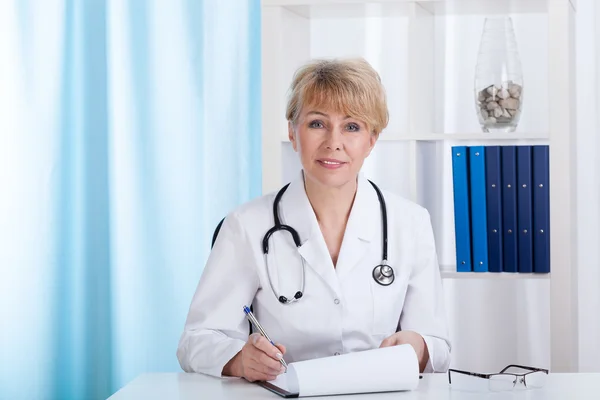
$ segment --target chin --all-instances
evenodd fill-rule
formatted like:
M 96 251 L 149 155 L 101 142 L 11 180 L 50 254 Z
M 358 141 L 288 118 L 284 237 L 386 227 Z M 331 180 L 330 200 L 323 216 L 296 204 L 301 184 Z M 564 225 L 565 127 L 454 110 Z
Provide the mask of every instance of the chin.
M 312 180 L 316 181 L 320 184 L 327 187 L 341 187 L 356 179 L 358 175 L 348 171 L 312 171 L 308 173 Z

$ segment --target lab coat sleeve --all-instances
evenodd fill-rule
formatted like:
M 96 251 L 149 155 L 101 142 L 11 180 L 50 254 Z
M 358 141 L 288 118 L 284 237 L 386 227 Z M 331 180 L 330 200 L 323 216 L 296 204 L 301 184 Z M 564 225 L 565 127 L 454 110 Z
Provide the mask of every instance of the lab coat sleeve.
M 248 339 L 249 329 L 243 310 L 243 305 L 250 305 L 259 287 L 259 281 L 247 234 L 238 216 L 233 213 L 226 217 L 210 254 L 191 303 L 184 329 L 177 350 L 177 355 L 181 368 L 187 372 L 199 372 L 222 378 L 222 370 L 226 363 L 240 351 Z
M 408 330 L 417 332 L 423 337 L 429 353 L 429 359 L 425 368 L 425 372 L 447 372 L 450 362 L 450 352 L 451 348 L 444 305 L 444 299 L 434 238 L 429 213 L 424 208 L 417 219 L 416 260 L 411 273 L 404 306 L 400 319 L 399 325 L 402 330 Z

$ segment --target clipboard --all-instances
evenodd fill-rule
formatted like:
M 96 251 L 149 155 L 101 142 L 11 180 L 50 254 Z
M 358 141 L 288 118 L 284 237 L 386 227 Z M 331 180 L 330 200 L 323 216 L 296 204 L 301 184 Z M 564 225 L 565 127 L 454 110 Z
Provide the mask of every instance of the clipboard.
M 257 381 L 256 383 L 260 386 L 284 398 L 299 398 L 299 392 L 295 391 L 291 392 L 285 389 L 275 385 L 268 381 Z M 419 375 L 419 379 L 423 379 L 423 375 Z
M 416 389 L 420 379 L 419 366 L 416 354 L 412 346 L 407 344 L 338 355 L 288 363 L 288 369 L 273 380 L 256 382 L 263 388 L 284 398 L 291 398 L 348 394 L 388 392 L 395 391 L 406 391 Z M 374 370 L 371 365 L 378 365 Z
M 284 398 L 298 398 L 299 396 L 299 392 L 291 392 L 273 384 L 268 381 L 258 381 L 257 384 L 262 387 Z
M 273 381 L 257 381 L 256 383 L 260 386 L 284 398 L 295 398 L 300 397 L 300 390 L 295 369 L 291 363 L 285 373 L 281 374 Z

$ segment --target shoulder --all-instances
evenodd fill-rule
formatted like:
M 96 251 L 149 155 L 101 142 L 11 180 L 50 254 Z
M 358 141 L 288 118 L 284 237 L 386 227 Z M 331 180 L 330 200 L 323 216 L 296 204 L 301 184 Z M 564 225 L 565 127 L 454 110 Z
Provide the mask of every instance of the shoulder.
M 428 210 L 421 205 L 411 200 L 392 192 L 382 190 L 382 191 L 388 210 L 389 217 L 394 219 L 399 222 L 404 221 L 409 221 L 415 224 L 430 224 L 430 215 Z
M 273 202 L 277 192 L 273 192 L 265 195 L 262 195 L 248 201 L 247 201 L 230 211 L 225 218 L 226 223 L 230 226 L 245 227 L 245 228 L 254 227 L 263 223 L 271 223 L 272 217 L 271 218 Z

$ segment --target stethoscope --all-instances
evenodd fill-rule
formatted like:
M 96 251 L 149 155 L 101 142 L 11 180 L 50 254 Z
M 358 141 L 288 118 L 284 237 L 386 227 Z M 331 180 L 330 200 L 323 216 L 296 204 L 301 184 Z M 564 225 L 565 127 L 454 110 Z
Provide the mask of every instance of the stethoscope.
M 305 284 L 305 262 L 303 257 L 301 257 L 302 265 L 302 272 L 301 289 L 295 293 L 292 299 L 289 299 L 285 296 L 278 294 L 272 283 L 270 273 L 268 262 L 269 238 L 275 233 L 279 231 L 289 231 L 297 248 L 301 246 L 299 235 L 295 229 L 288 225 L 281 224 L 278 213 L 278 206 L 282 196 L 289 186 L 288 182 L 276 195 L 273 205 L 274 226 L 268 230 L 263 238 L 262 245 L 266 266 L 269 283 L 274 294 L 282 304 L 289 304 L 298 301 L 303 295 Z M 383 230 L 382 253 L 382 263 L 374 267 L 372 274 L 374 280 L 379 284 L 383 286 L 387 286 L 393 283 L 395 277 L 393 268 L 387 264 L 387 214 L 385 201 L 380 190 L 373 182 L 369 180 L 376 192 L 379 200 L 381 212 Z

